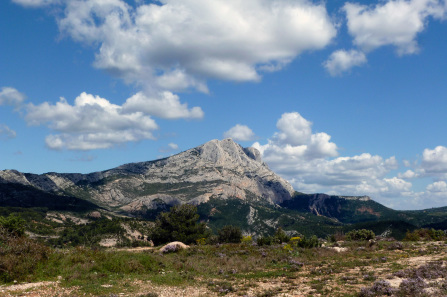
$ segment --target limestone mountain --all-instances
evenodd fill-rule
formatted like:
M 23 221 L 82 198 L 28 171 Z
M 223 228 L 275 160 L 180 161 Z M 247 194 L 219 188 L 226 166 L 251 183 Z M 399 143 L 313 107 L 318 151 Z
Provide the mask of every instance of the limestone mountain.
M 259 235 L 273 233 L 278 227 L 308 235 L 314 234 L 324 237 L 337 231 L 363 226 L 380 233 L 393 228 L 403 234 L 409 229 L 432 224 L 444 226 L 447 215 L 447 208 L 418 211 L 399 211 L 390 209 L 365 196 L 354 197 L 319 194 L 305 194 L 296 192 L 288 182 L 273 172 L 269 168 L 261 159 L 260 153 L 255 148 L 243 148 L 230 139 L 211 141 L 173 156 L 159 160 L 127 164 L 108 170 L 88 174 L 70 173 L 48 173 L 40 175 L 9 170 L 0 171 L 0 208 L 41 208 L 56 212 L 76 212 L 79 216 L 88 218 L 93 209 L 103 212 L 108 216 L 121 215 L 153 219 L 161 211 L 166 210 L 173 205 L 188 203 L 197 205 L 201 220 L 206 221 L 209 227 L 216 232 L 220 228 L 226 225 L 240 226 L 245 234 Z
M 291 198 L 294 192 L 290 184 L 270 170 L 266 164 L 262 162 L 259 152 L 253 148 L 244 148 L 230 139 L 210 141 L 200 146 L 167 158 L 153 161 L 127 164 L 109 170 L 87 174 L 72 174 L 48 173 L 39 175 L 19 172 L 14 170 L 0 171 L 0 184 L 18 184 L 35 188 L 41 191 L 54 194 L 85 199 L 107 209 L 124 213 L 140 213 L 148 209 L 152 209 L 165 205 L 174 205 L 182 203 L 200 204 L 207 201 L 211 198 L 218 198 L 222 199 L 235 198 L 247 201 L 256 201 L 271 204 L 278 204 Z

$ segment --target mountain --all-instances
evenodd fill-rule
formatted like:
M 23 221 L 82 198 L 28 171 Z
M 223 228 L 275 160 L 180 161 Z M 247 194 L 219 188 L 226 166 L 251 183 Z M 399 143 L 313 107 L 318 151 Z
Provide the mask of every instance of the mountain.
M 316 215 L 335 219 L 342 223 L 349 224 L 370 221 L 395 219 L 399 217 L 400 212 L 386 207 L 367 196 L 342 196 L 322 194 L 310 194 L 296 193 L 291 200 L 283 201 L 280 205 L 283 207 L 303 212 L 310 212 Z
M 31 187 L 48 193 L 84 199 L 107 209 L 128 214 L 141 213 L 151 209 L 183 203 L 201 204 L 212 198 L 218 198 L 222 199 L 235 198 L 247 201 L 255 201 L 271 204 L 278 204 L 291 198 L 294 192 L 292 186 L 286 181 L 271 171 L 266 164 L 262 162 L 259 152 L 253 148 L 243 148 L 230 139 L 221 140 L 213 140 L 200 146 L 170 157 L 154 161 L 128 164 L 109 170 L 87 174 L 71 174 L 49 173 L 39 175 L 19 172 L 14 170 L 0 171 L 0 184 L 18 184 Z M 4 204 L 5 199 L 0 201 Z
M 200 146 L 160 160 L 127 164 L 108 170 L 88 174 L 68 173 L 48 173 L 40 175 L 9 170 L 0 171 L 0 207 L 43 208 L 50 210 L 77 212 L 81 216 L 87 216 L 93 209 L 111 214 L 154 219 L 160 211 L 168 210 L 171 206 L 186 203 L 197 205 L 201 220 L 206 221 L 209 227 L 215 231 L 225 225 L 236 225 L 242 228 L 245 234 L 260 234 L 271 233 L 279 227 L 289 230 L 294 230 L 306 235 L 315 234 L 322 237 L 340 231 L 365 226 L 381 233 L 394 228 L 402 235 L 408 230 L 424 226 L 446 226 L 447 207 L 420 211 L 397 211 L 386 207 L 365 196 L 341 196 L 321 194 L 307 194 L 296 192 L 288 182 L 270 170 L 262 160 L 259 152 L 253 148 L 244 148 L 230 139 L 210 141 Z

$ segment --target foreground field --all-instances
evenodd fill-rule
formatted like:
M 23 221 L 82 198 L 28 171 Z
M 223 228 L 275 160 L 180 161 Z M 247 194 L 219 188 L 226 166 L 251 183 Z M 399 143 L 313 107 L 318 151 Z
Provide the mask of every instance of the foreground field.
M 388 295 L 397 296 L 447 296 L 447 244 L 443 242 L 402 242 L 383 240 L 382 241 L 340 242 L 330 246 L 306 249 L 285 245 L 257 246 L 251 243 L 215 245 L 197 245 L 185 250 L 172 253 L 162 254 L 156 249 L 130 250 L 97 249 L 77 248 L 46 251 L 41 260 L 34 260 L 37 264 L 27 273 L 18 275 L 22 280 L 16 283 L 12 281 L 0 287 L 0 296 L 144 296 L 148 297 L 161 296 L 376 296 Z

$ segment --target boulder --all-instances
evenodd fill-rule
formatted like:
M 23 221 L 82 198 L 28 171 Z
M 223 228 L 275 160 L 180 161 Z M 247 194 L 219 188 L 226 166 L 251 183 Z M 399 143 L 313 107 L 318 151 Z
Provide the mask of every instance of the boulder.
M 159 251 L 162 253 L 176 252 L 180 250 L 189 248 L 189 246 L 181 242 L 177 241 L 166 244 L 162 247 L 161 247 Z

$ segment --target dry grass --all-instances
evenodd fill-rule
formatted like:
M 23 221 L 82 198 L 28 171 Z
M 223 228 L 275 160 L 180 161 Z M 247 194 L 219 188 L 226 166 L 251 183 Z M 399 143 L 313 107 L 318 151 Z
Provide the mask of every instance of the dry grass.
M 445 279 L 446 274 L 447 247 L 444 242 L 401 243 L 382 241 L 373 244 L 366 242 L 347 242 L 338 244 L 348 250 L 343 252 L 328 248 L 316 248 L 308 249 L 298 248 L 288 249 L 281 245 L 260 247 L 248 244 L 232 244 L 209 246 L 194 246 L 189 249 L 176 253 L 162 255 L 153 249 L 140 252 L 75 249 L 53 251 L 47 261 L 46 276 L 38 269 L 34 276 L 35 281 L 44 279 L 56 281 L 59 274 L 61 279 L 57 286 L 69 295 L 53 294 L 55 284 L 31 288 L 26 294 L 22 291 L 10 290 L 6 287 L 0 287 L 0 295 L 5 296 L 103 296 L 279 296 L 382 296 L 374 293 L 388 283 L 395 297 L 418 291 L 426 294 L 413 296 L 439 296 L 446 293 L 447 283 Z M 422 278 L 424 289 L 419 291 L 422 282 L 412 281 L 416 276 Z

